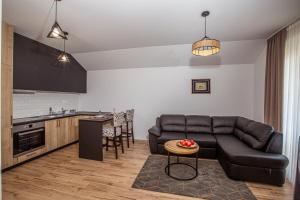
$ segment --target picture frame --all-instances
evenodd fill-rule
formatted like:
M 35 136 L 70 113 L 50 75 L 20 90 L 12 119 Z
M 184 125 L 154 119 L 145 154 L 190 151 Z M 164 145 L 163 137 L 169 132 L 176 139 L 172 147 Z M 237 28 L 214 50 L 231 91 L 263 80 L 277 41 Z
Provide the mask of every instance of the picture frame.
M 199 94 L 203 93 L 205 94 L 209 94 L 211 93 L 210 89 L 211 91 L 210 83 L 210 79 L 192 79 L 192 94 Z

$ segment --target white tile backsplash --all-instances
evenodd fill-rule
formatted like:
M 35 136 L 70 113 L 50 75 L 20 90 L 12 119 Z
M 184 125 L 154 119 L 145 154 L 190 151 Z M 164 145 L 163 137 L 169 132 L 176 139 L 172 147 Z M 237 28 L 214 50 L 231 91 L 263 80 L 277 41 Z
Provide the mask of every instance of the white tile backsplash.
M 49 106 L 50 108 L 51 106 L 54 111 L 60 111 L 62 107 L 67 110 L 74 109 L 78 110 L 79 98 L 80 94 L 72 94 L 52 93 L 37 93 L 33 94 L 13 94 L 13 118 L 17 118 L 28 117 L 34 116 L 45 115 L 49 113 Z

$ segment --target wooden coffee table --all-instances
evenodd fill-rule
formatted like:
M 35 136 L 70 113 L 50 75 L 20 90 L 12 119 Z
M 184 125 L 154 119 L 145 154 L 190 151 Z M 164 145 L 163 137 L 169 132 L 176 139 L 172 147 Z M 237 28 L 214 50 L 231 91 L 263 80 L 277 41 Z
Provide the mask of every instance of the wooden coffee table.
M 164 145 L 165 150 L 168 152 L 168 163 L 166 167 L 165 168 L 165 172 L 168 176 L 173 178 L 177 180 L 183 180 L 183 181 L 187 180 L 191 180 L 197 177 L 198 175 L 198 157 L 199 147 L 196 143 L 196 147 L 194 148 L 186 148 L 177 146 L 177 143 L 181 140 L 173 140 L 166 142 Z M 185 165 L 195 170 L 195 174 L 193 177 L 187 178 L 179 178 L 171 175 L 170 172 L 170 166 L 172 165 Z M 181 156 L 185 156 L 188 155 L 195 155 L 195 158 L 196 162 L 195 166 L 190 165 L 190 164 L 179 162 L 179 157 Z M 173 155 L 177 156 L 177 162 L 173 163 L 170 163 L 170 156 Z

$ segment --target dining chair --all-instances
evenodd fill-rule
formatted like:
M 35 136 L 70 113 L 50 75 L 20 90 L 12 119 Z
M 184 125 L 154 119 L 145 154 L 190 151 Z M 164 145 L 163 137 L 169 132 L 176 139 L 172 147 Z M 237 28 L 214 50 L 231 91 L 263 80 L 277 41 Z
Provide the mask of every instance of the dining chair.
M 122 133 L 123 137 L 126 137 L 127 142 L 127 146 L 129 149 L 129 142 L 130 138 L 132 138 L 132 142 L 134 145 L 134 136 L 133 123 L 134 113 L 134 109 L 131 109 L 126 111 L 126 119 L 122 126 Z
M 119 112 L 121 113 L 114 113 L 113 115 L 113 119 L 112 123 L 110 123 L 103 125 L 103 136 L 106 140 L 106 142 L 104 146 L 106 147 L 106 150 L 107 152 L 109 147 L 114 147 L 115 149 L 115 156 L 117 160 L 118 158 L 118 146 L 121 146 L 122 150 L 122 153 L 124 153 L 123 139 L 122 136 L 122 124 L 124 124 L 125 120 L 125 116 L 124 112 Z M 109 144 L 109 142 L 112 142 L 112 145 Z

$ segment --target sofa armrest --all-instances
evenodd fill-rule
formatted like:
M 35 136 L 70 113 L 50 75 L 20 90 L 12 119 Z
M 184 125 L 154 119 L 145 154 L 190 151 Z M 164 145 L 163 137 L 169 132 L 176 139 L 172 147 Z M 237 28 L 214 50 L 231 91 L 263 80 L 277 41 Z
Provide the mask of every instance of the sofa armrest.
M 269 167 L 277 168 L 281 168 L 285 169 L 288 166 L 289 162 L 288 158 L 284 155 L 280 154 L 269 154 L 271 155 L 264 157 L 273 161 L 270 162 L 272 163 Z M 263 159 L 262 162 L 264 162 Z
M 265 151 L 267 153 L 269 153 L 282 154 L 283 142 L 283 135 L 281 133 L 275 132 L 274 131 L 273 135 L 272 135 L 270 140 Z
M 155 135 L 155 136 L 159 137 L 161 134 L 161 129 L 159 127 L 155 126 L 154 126 L 148 130 L 149 134 Z

